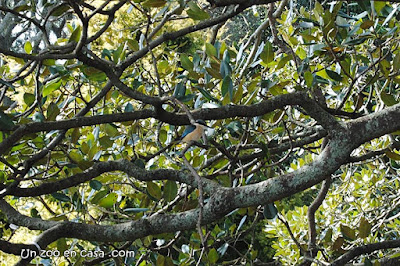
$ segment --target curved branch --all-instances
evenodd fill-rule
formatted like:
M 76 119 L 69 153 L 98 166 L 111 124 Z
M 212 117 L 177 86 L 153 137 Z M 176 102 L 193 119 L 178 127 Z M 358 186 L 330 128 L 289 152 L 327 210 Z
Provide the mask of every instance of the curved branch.
M 14 15 L 22 18 L 30 22 L 36 26 L 42 32 L 45 37 L 45 42 L 48 46 L 49 42 L 47 32 L 46 30 L 36 19 L 28 17 L 27 16 L 16 11 L 5 7 L 4 6 L 0 6 L 0 11 L 2 11 L 13 14 Z
M 93 166 L 86 170 L 73 176 L 52 182 L 44 183 L 36 187 L 26 188 L 20 188 L 16 187 L 9 189 L 7 194 L 20 197 L 30 197 L 48 194 L 81 184 L 99 176 L 105 172 L 121 171 L 136 179 L 143 181 L 168 180 L 176 181 L 187 184 L 194 187 L 198 187 L 198 181 L 190 175 L 185 174 L 183 171 L 168 169 L 146 170 L 137 167 L 133 162 L 126 160 L 118 160 L 118 161 L 97 162 Z M 216 182 L 202 178 L 203 189 L 208 193 L 213 193 L 219 186 Z
M 151 110 L 144 110 L 140 111 L 136 111 L 127 113 L 114 114 L 108 115 L 100 115 L 96 116 L 86 117 L 81 116 L 70 119 L 57 121 L 40 122 L 36 122 L 25 124 L 20 126 L 6 139 L 0 143 L 0 154 L 3 154 L 6 150 L 10 148 L 20 139 L 25 135 L 32 133 L 44 131 L 60 130 L 64 130 L 68 129 L 94 125 L 99 124 L 118 122 L 133 121 L 140 119 L 144 119 L 148 118 L 155 117 L 155 112 Z
M 323 202 L 328 192 L 329 188 L 331 184 L 331 177 L 329 176 L 328 178 L 324 180 L 320 189 L 318 196 L 317 196 L 309 207 L 307 213 L 308 222 L 309 226 L 309 244 L 308 242 L 309 250 L 309 255 L 311 258 L 315 258 L 317 254 L 316 241 L 317 234 L 316 227 L 315 214 L 318 209 Z M 311 265 L 311 261 L 307 260 L 301 265 Z
M 400 240 L 391 240 L 389 241 L 385 241 L 377 243 L 369 244 L 357 247 L 354 248 L 349 251 L 343 255 L 341 256 L 332 263 L 329 265 L 333 266 L 337 266 L 344 265 L 351 260 L 363 254 L 368 254 L 378 250 L 385 249 L 395 248 L 399 248 L 400 246 Z
M 238 117 L 251 117 L 263 115 L 272 111 L 283 108 L 287 105 L 300 105 L 314 118 L 328 130 L 334 130 L 339 126 L 336 120 L 303 92 L 295 92 L 295 93 L 276 96 L 260 103 L 249 106 L 241 105 L 229 105 L 218 108 L 212 108 L 197 110 L 192 112 L 194 119 L 214 120 Z M 27 134 L 43 131 L 60 130 L 106 123 L 132 121 L 140 119 L 154 118 L 172 125 L 185 125 L 189 124 L 189 120 L 186 114 L 181 114 L 171 113 L 161 109 L 157 111 L 149 110 L 133 111 L 135 112 L 106 115 L 102 115 L 89 117 L 85 117 L 78 115 L 74 118 L 66 120 L 58 121 L 31 123 L 19 126 L 7 139 L 0 143 L 0 155 L 3 154 L 22 137 Z M 118 84 L 122 86 L 136 97 L 140 93 L 131 90 L 116 77 Z M 147 96 L 143 94 L 143 96 L 158 102 L 160 98 L 156 97 Z M 82 114 L 87 113 L 82 110 Z M 106 85 L 111 87 L 111 84 Z
M 10 242 L 3 240 L 0 239 L 0 251 L 5 252 L 3 253 L 11 254 L 19 256 L 22 254 L 23 250 L 37 250 L 37 249 L 35 245 L 19 244 L 10 243 Z
M 366 122 L 362 118 L 355 122 L 348 122 L 343 129 L 337 131 L 331 136 L 330 141 L 319 156 L 311 163 L 293 172 L 255 184 L 233 188 L 217 188 L 209 183 L 203 185 L 205 189 L 210 184 L 210 197 L 204 206 L 202 224 L 207 224 L 217 220 L 236 208 L 267 204 L 308 188 L 320 182 L 339 168 L 347 159 L 358 139 L 365 141 L 372 137 L 366 134 L 377 126 L 381 126 L 389 121 L 386 117 L 399 116 L 400 110 L 400 104 L 372 115 L 373 121 Z M 111 226 L 94 225 L 65 222 L 63 226 L 64 228 L 58 237 L 69 237 L 94 241 L 111 242 L 130 241 L 148 235 L 169 232 L 180 231 L 195 228 L 198 220 L 199 208 L 175 214 L 162 214 L 144 218 L 138 220 Z M 36 228 L 53 225 L 54 221 L 44 221 L 40 219 L 26 217 L 20 220 L 14 215 L 9 215 L 11 206 L 4 208 L 4 205 L 9 205 L 5 201 L 1 200 L 0 208 L 14 224 Z M 140 172 L 135 168 L 125 162 L 125 171 L 133 171 L 134 175 L 147 174 L 147 171 Z M 399 245 L 398 241 L 374 244 L 370 247 L 385 247 Z M 359 128 L 368 123 L 367 129 L 359 131 L 365 135 L 354 135 L 352 131 L 353 127 Z M 387 125 L 385 129 L 380 129 L 380 134 L 388 133 L 393 129 L 400 126 Z M 119 162 L 107 162 L 115 165 Z
M 154 48 L 169 40 L 173 40 L 177 38 L 199 30 L 205 29 L 218 24 L 227 20 L 235 16 L 243 11 L 252 5 L 248 0 L 243 5 L 239 6 L 232 11 L 223 15 L 219 17 L 209 19 L 201 22 L 195 25 L 193 25 L 177 31 L 164 33 L 159 37 L 149 42 L 147 46 L 129 56 L 125 61 L 121 62 L 118 66 L 119 70 L 123 70 L 130 66 L 133 63 L 147 54 L 149 50 Z

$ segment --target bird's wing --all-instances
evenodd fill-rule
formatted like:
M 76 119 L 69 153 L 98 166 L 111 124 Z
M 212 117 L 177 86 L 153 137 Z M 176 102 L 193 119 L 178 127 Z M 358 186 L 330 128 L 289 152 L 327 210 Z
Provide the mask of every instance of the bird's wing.
M 184 131 L 180 139 L 182 139 L 191 132 L 195 130 L 196 127 L 193 125 L 189 125 L 187 126 L 186 126 Z

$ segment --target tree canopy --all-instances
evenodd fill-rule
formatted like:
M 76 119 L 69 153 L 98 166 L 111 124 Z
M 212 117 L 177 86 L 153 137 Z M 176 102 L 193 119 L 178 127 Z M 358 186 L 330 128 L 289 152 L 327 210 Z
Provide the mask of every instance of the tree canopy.
M 0 6 L 0 256 L 4 265 L 38 263 L 46 265 L 237 265 L 344 265 L 349 262 L 367 265 L 399 265 L 400 231 L 400 36 L 400 15 L 398 3 L 379 1 L 211 0 L 207 1 L 163 0 L 120 0 L 112 1 L 2 0 Z M 198 118 L 203 120 L 213 129 L 207 129 L 200 140 L 185 144 L 178 141 L 186 126 L 195 125 Z

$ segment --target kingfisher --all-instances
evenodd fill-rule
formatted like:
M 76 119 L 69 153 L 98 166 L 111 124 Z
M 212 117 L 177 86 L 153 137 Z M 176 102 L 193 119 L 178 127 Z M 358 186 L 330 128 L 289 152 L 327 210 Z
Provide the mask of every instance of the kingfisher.
M 181 141 L 184 143 L 189 143 L 192 141 L 196 141 L 200 140 L 202 136 L 205 129 L 205 128 L 209 128 L 211 127 L 207 126 L 204 120 L 196 120 L 195 123 L 187 126 L 186 127 L 181 137 Z

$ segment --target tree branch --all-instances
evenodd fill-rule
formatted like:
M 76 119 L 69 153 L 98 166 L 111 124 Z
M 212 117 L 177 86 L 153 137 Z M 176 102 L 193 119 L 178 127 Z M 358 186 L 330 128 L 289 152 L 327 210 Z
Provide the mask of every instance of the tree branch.
M 378 250 L 385 249 L 395 248 L 399 248 L 400 246 L 400 240 L 392 240 L 388 241 L 385 241 L 377 243 L 369 244 L 353 248 L 340 257 L 330 264 L 332 266 L 339 266 L 344 265 L 348 262 L 360 255 L 364 254 L 368 254 Z
M 21 188 L 15 187 L 8 190 L 6 194 L 21 197 L 30 197 L 48 194 L 81 184 L 99 176 L 105 172 L 121 171 L 136 179 L 143 181 L 166 180 L 171 180 L 187 184 L 193 187 L 198 187 L 198 181 L 193 177 L 184 173 L 183 171 L 168 169 L 146 170 L 137 167 L 133 162 L 126 160 L 119 160 L 117 161 L 97 162 L 91 167 L 81 173 L 76 174 L 70 177 L 52 182 L 43 183 L 35 187 L 27 188 Z M 216 182 L 202 178 L 202 186 L 207 193 L 213 193 L 219 186 Z

